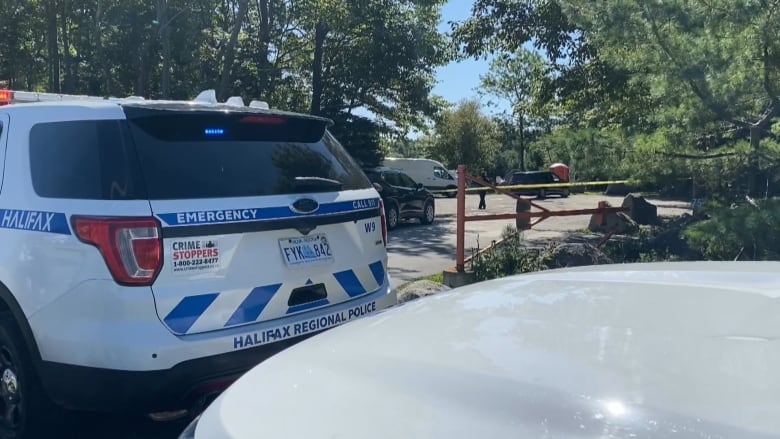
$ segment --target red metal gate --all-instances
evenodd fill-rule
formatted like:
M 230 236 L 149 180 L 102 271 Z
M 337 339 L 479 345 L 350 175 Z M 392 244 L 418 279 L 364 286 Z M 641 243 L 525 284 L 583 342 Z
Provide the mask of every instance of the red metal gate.
M 599 214 L 603 215 L 615 212 L 624 212 L 628 209 L 621 207 L 607 207 L 605 203 L 599 203 L 599 207 L 591 209 L 557 210 L 550 210 L 530 200 L 511 192 L 512 189 L 537 189 L 553 187 L 568 187 L 601 185 L 621 183 L 626 181 L 566 183 L 535 185 L 497 186 L 480 178 L 467 174 L 465 165 L 459 165 L 457 169 L 457 187 L 456 260 L 456 271 L 461 272 L 465 271 L 465 223 L 473 221 L 508 220 L 515 219 L 519 230 L 527 230 L 548 218 L 570 216 Z M 473 192 L 488 189 L 466 189 L 467 180 L 508 196 L 517 200 L 516 213 L 466 215 L 466 191 Z M 531 211 L 532 207 L 539 211 Z

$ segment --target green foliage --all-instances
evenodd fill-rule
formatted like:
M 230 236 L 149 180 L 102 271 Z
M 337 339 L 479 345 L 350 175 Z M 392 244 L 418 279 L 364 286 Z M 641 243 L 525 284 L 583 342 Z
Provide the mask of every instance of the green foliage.
M 568 163 L 575 178 L 581 181 L 602 180 L 625 178 L 626 174 L 626 156 L 630 148 L 627 140 L 617 130 L 595 129 L 578 129 L 563 127 L 541 137 L 530 146 L 532 153 L 541 158 L 542 166 L 558 162 Z
M 534 106 L 537 112 L 564 117 L 568 123 L 578 127 L 584 126 L 612 125 L 638 121 L 647 108 L 646 91 L 644 85 L 631 83 L 631 72 L 604 61 L 599 54 L 599 48 L 590 41 L 590 30 L 570 18 L 570 12 L 561 6 L 566 2 L 551 0 L 519 1 L 515 0 L 476 0 L 472 8 L 472 15 L 465 22 L 454 24 L 454 39 L 462 47 L 464 56 L 479 56 L 496 51 L 511 54 L 530 44 L 547 55 L 547 74 L 542 78 L 539 89 L 538 99 Z
M 473 270 L 477 281 L 493 279 L 521 273 L 538 271 L 546 269 L 544 255 L 537 252 L 524 249 L 521 245 L 521 235 L 513 226 L 507 226 L 502 234 L 503 242 L 480 254 L 476 255 L 473 261 Z
M 612 0 L 603 1 L 579 0 L 557 1 L 476 0 L 470 18 L 455 26 L 454 39 L 462 45 L 464 55 L 476 56 L 497 50 L 510 56 L 529 43 L 547 52 L 547 72 L 542 79 L 537 101 L 553 111 L 564 131 L 546 138 L 531 147 L 529 159 L 537 164 L 548 160 L 545 154 L 573 157 L 571 144 L 583 145 L 582 136 L 601 128 L 620 135 L 619 148 L 598 141 L 595 147 L 576 146 L 584 152 L 586 173 L 596 175 L 605 173 L 593 164 L 603 158 L 605 168 L 622 171 L 622 178 L 632 178 L 644 186 L 679 195 L 692 193 L 695 185 L 699 196 L 730 200 L 751 192 L 754 196 L 780 191 L 777 180 L 780 158 L 778 150 L 780 107 L 780 2 L 767 2 L 683 0 L 658 1 Z
M 667 247 L 663 248 L 658 248 L 656 241 L 657 235 L 662 228 L 646 228 L 644 227 L 639 229 L 638 235 L 626 238 L 618 239 L 612 239 L 607 242 L 599 249 L 615 263 L 624 263 L 647 262 L 670 261 L 680 260 L 681 256 L 676 254 Z
M 375 162 L 382 153 L 377 136 L 391 129 L 404 133 L 412 127 L 423 127 L 442 107 L 441 99 L 430 96 L 436 67 L 445 64 L 450 56 L 448 38 L 437 30 L 443 0 L 362 1 L 334 0 L 158 0 L 152 1 L 130 0 L 0 0 L 0 80 L 17 89 L 111 96 L 135 95 L 152 98 L 190 99 L 203 89 L 216 88 L 221 99 L 231 95 L 267 100 L 273 108 L 309 112 L 316 97 L 319 103 L 317 113 L 336 119 L 335 131 L 343 131 L 345 143 L 367 162 Z M 351 114 L 360 107 L 378 116 L 381 122 L 366 121 Z M 356 127 L 340 128 L 342 123 L 356 123 Z
M 503 118 L 498 121 L 504 135 L 504 149 L 510 148 L 517 151 L 518 165 L 515 169 L 525 169 L 525 163 L 527 144 L 527 131 L 532 128 L 541 129 L 532 125 L 535 118 L 537 123 L 545 104 L 537 102 L 541 84 L 545 76 L 544 60 L 537 52 L 521 49 L 510 55 L 506 54 L 495 59 L 491 62 L 488 74 L 481 76 L 481 94 L 496 97 L 511 104 L 511 114 L 505 114 Z M 511 168 L 503 164 L 496 167 L 504 169 L 502 175 Z M 507 134 L 511 134 L 513 138 L 507 140 Z M 540 125 L 545 125 L 546 120 L 542 120 Z M 489 100 L 489 105 L 495 104 Z
M 447 43 L 444 36 L 437 31 L 436 26 L 440 16 L 440 6 L 444 1 L 422 0 L 408 0 L 392 2 L 377 0 L 354 2 L 343 0 L 308 0 L 321 6 L 307 10 L 312 19 L 325 23 L 328 29 L 325 50 L 323 73 L 324 87 L 322 107 L 326 113 L 352 109 L 361 106 L 378 115 L 394 122 L 402 128 L 421 126 L 425 119 L 434 115 L 439 109 L 437 102 L 428 98 L 435 82 L 434 69 L 448 60 Z
M 374 121 L 370 119 L 341 112 L 332 117 L 334 124 L 329 131 L 338 139 L 350 154 L 360 165 L 368 167 L 378 166 L 386 152 L 381 146 L 380 137 L 384 129 Z
M 529 113 L 535 97 L 539 92 L 540 82 L 545 74 L 544 59 L 537 53 L 524 49 L 520 49 L 515 53 L 498 57 L 491 62 L 488 74 L 480 76 L 482 93 L 510 102 L 513 115 L 515 119 L 523 118 Z
M 706 207 L 705 212 L 709 214 L 710 218 L 692 226 L 685 231 L 684 235 L 692 247 L 697 249 L 709 260 L 780 260 L 780 236 L 777 232 L 780 228 L 780 199 L 774 198 L 757 202 L 757 205 L 745 204 L 733 207 L 715 203 Z
M 428 152 L 431 157 L 440 161 L 450 169 L 454 169 L 459 164 L 465 164 L 473 174 L 483 170 L 492 170 L 500 146 L 498 130 L 495 123 L 481 112 L 479 102 L 472 100 L 462 102 L 453 110 L 443 112 L 437 120 L 435 127 L 435 135 Z

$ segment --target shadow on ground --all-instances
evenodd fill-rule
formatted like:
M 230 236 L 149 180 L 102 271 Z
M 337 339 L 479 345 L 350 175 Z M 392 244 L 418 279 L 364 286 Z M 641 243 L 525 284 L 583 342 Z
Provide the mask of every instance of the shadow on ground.
M 433 224 L 427 225 L 422 225 L 416 222 L 412 222 L 401 224 L 395 229 L 389 232 L 389 237 L 388 250 L 395 254 L 407 256 L 425 256 L 426 254 L 445 255 L 449 256 L 455 253 L 455 245 L 451 241 L 451 237 L 454 232 L 454 224 L 442 221 L 440 217 Z

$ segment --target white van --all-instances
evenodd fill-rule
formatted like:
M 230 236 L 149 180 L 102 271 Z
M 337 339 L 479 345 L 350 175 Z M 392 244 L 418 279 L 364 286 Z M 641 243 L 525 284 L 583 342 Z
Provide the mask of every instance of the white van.
M 442 190 L 451 190 L 444 194 L 452 198 L 456 195 L 457 183 L 453 175 L 439 162 L 431 159 L 415 158 L 386 158 L 382 163 L 383 166 L 391 168 L 399 169 L 412 178 L 416 182 L 421 183 L 428 189 L 433 191 Z

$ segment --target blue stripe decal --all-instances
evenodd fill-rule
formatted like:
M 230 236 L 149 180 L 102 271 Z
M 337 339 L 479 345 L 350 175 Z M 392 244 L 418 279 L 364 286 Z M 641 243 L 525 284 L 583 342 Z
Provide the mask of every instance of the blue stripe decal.
M 289 307 L 286 313 L 287 315 L 292 314 L 311 309 L 316 308 L 323 306 L 329 305 L 331 303 L 326 299 L 321 299 L 319 300 Z
M 377 261 L 369 265 L 369 267 L 376 281 L 379 286 L 383 285 L 385 276 L 385 271 L 381 261 Z
M 71 233 L 65 213 L 40 211 L 5 209 L 0 209 L 0 228 L 23 230 L 68 235 L 72 234 Z
M 282 285 L 282 283 L 270 285 L 254 288 L 232 315 L 228 321 L 224 326 L 227 327 L 256 321 L 263 310 Z
M 195 322 L 206 310 L 214 301 L 218 297 L 219 293 L 211 293 L 194 296 L 187 296 L 163 319 L 167 326 L 176 333 L 183 334 L 187 332 Z
M 348 295 L 351 297 L 356 297 L 366 293 L 366 291 L 358 279 L 355 273 L 351 270 L 346 270 L 338 273 L 334 273 L 334 276 Z
M 228 223 L 287 219 L 301 217 L 310 217 L 367 210 L 378 208 L 379 204 L 378 198 L 355 200 L 321 204 L 316 212 L 309 214 L 300 214 L 292 211 L 289 206 L 265 207 L 234 209 L 164 213 L 156 215 L 167 225 L 173 226 Z

